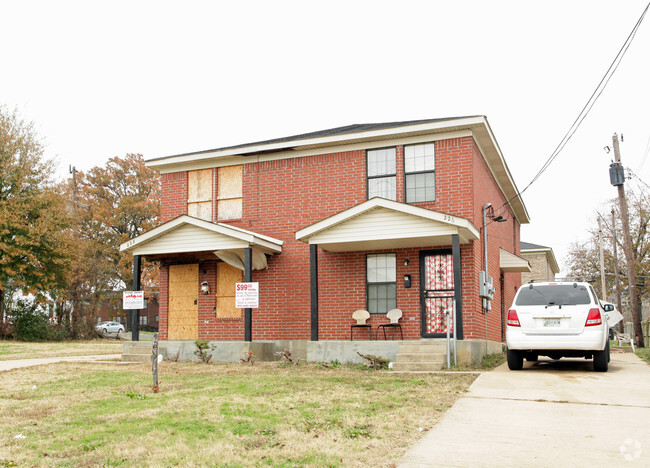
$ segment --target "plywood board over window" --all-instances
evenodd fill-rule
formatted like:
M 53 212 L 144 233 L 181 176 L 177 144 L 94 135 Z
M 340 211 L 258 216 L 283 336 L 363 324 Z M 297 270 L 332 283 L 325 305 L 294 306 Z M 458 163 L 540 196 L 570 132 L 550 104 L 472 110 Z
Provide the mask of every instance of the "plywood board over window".
M 198 340 L 198 264 L 187 264 L 185 265 L 170 265 L 169 271 L 168 340 Z
M 213 169 L 205 169 L 203 170 L 188 171 L 188 215 L 210 221 L 212 220 Z
M 218 168 L 218 188 L 217 219 L 221 220 L 238 219 L 242 218 L 243 175 L 243 165 Z
M 242 314 L 242 310 L 235 307 L 235 284 L 242 281 L 242 270 L 220 261 L 217 265 L 216 312 L 216 318 L 239 318 Z

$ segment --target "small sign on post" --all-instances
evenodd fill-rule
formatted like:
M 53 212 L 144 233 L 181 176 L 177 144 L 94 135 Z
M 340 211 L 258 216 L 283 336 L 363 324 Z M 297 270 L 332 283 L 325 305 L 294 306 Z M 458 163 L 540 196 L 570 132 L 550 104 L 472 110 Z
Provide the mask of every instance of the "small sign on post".
M 250 282 L 248 283 L 236 283 L 236 301 L 235 308 L 259 308 L 259 283 L 255 282 Z
M 144 309 L 144 291 L 123 291 L 123 309 L 129 310 L 140 309 Z

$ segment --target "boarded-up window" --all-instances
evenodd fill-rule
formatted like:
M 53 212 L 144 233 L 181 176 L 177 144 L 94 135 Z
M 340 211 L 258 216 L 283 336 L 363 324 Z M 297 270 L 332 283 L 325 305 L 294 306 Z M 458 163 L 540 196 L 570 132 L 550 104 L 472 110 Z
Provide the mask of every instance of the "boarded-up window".
M 238 166 L 218 167 L 218 186 L 217 219 L 221 220 L 238 219 L 242 218 L 242 198 L 243 174 L 242 170 L 243 166 Z
M 169 296 L 168 311 L 168 340 L 198 340 L 198 264 L 187 264 L 185 265 L 171 265 L 169 268 L 169 287 L 168 292 Z
M 188 171 L 188 215 L 210 221 L 212 221 L 212 179 L 213 169 L 205 169 L 203 170 Z
M 235 284 L 242 281 L 242 270 L 223 262 L 217 263 L 217 280 L 216 303 L 216 318 L 240 318 L 242 313 L 241 309 L 235 307 Z

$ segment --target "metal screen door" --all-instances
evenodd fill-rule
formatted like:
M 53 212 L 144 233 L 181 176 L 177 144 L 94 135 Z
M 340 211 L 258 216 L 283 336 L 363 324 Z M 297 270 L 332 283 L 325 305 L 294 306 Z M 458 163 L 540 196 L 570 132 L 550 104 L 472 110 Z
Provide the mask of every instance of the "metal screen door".
M 421 283 L 423 287 L 421 299 L 422 311 L 422 336 L 429 337 L 439 336 L 447 332 L 445 311 L 450 310 L 450 332 L 453 333 L 452 312 L 453 302 L 455 295 L 454 284 L 453 257 L 451 251 L 441 251 L 434 253 L 425 252 L 421 257 L 421 270 L 423 277 Z

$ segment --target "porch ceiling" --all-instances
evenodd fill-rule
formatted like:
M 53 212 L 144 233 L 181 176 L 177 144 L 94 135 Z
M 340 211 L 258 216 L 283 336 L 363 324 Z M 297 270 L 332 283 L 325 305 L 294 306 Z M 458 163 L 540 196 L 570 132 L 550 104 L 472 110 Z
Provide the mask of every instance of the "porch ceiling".
M 281 252 L 283 242 L 276 239 L 222 223 L 215 223 L 203 220 L 186 215 L 182 215 L 161 225 L 156 228 L 121 245 L 120 250 L 136 255 L 159 258 L 185 253 L 209 252 L 213 256 L 219 251 L 235 251 L 249 247 L 259 254 L 272 254 Z
M 451 245 L 452 235 L 457 234 L 461 243 L 466 243 L 479 238 L 479 232 L 473 224 L 466 219 L 406 204 L 380 198 L 374 198 L 309 226 L 296 233 L 296 239 L 311 244 L 316 244 L 325 250 L 335 252 L 405 248 Z

